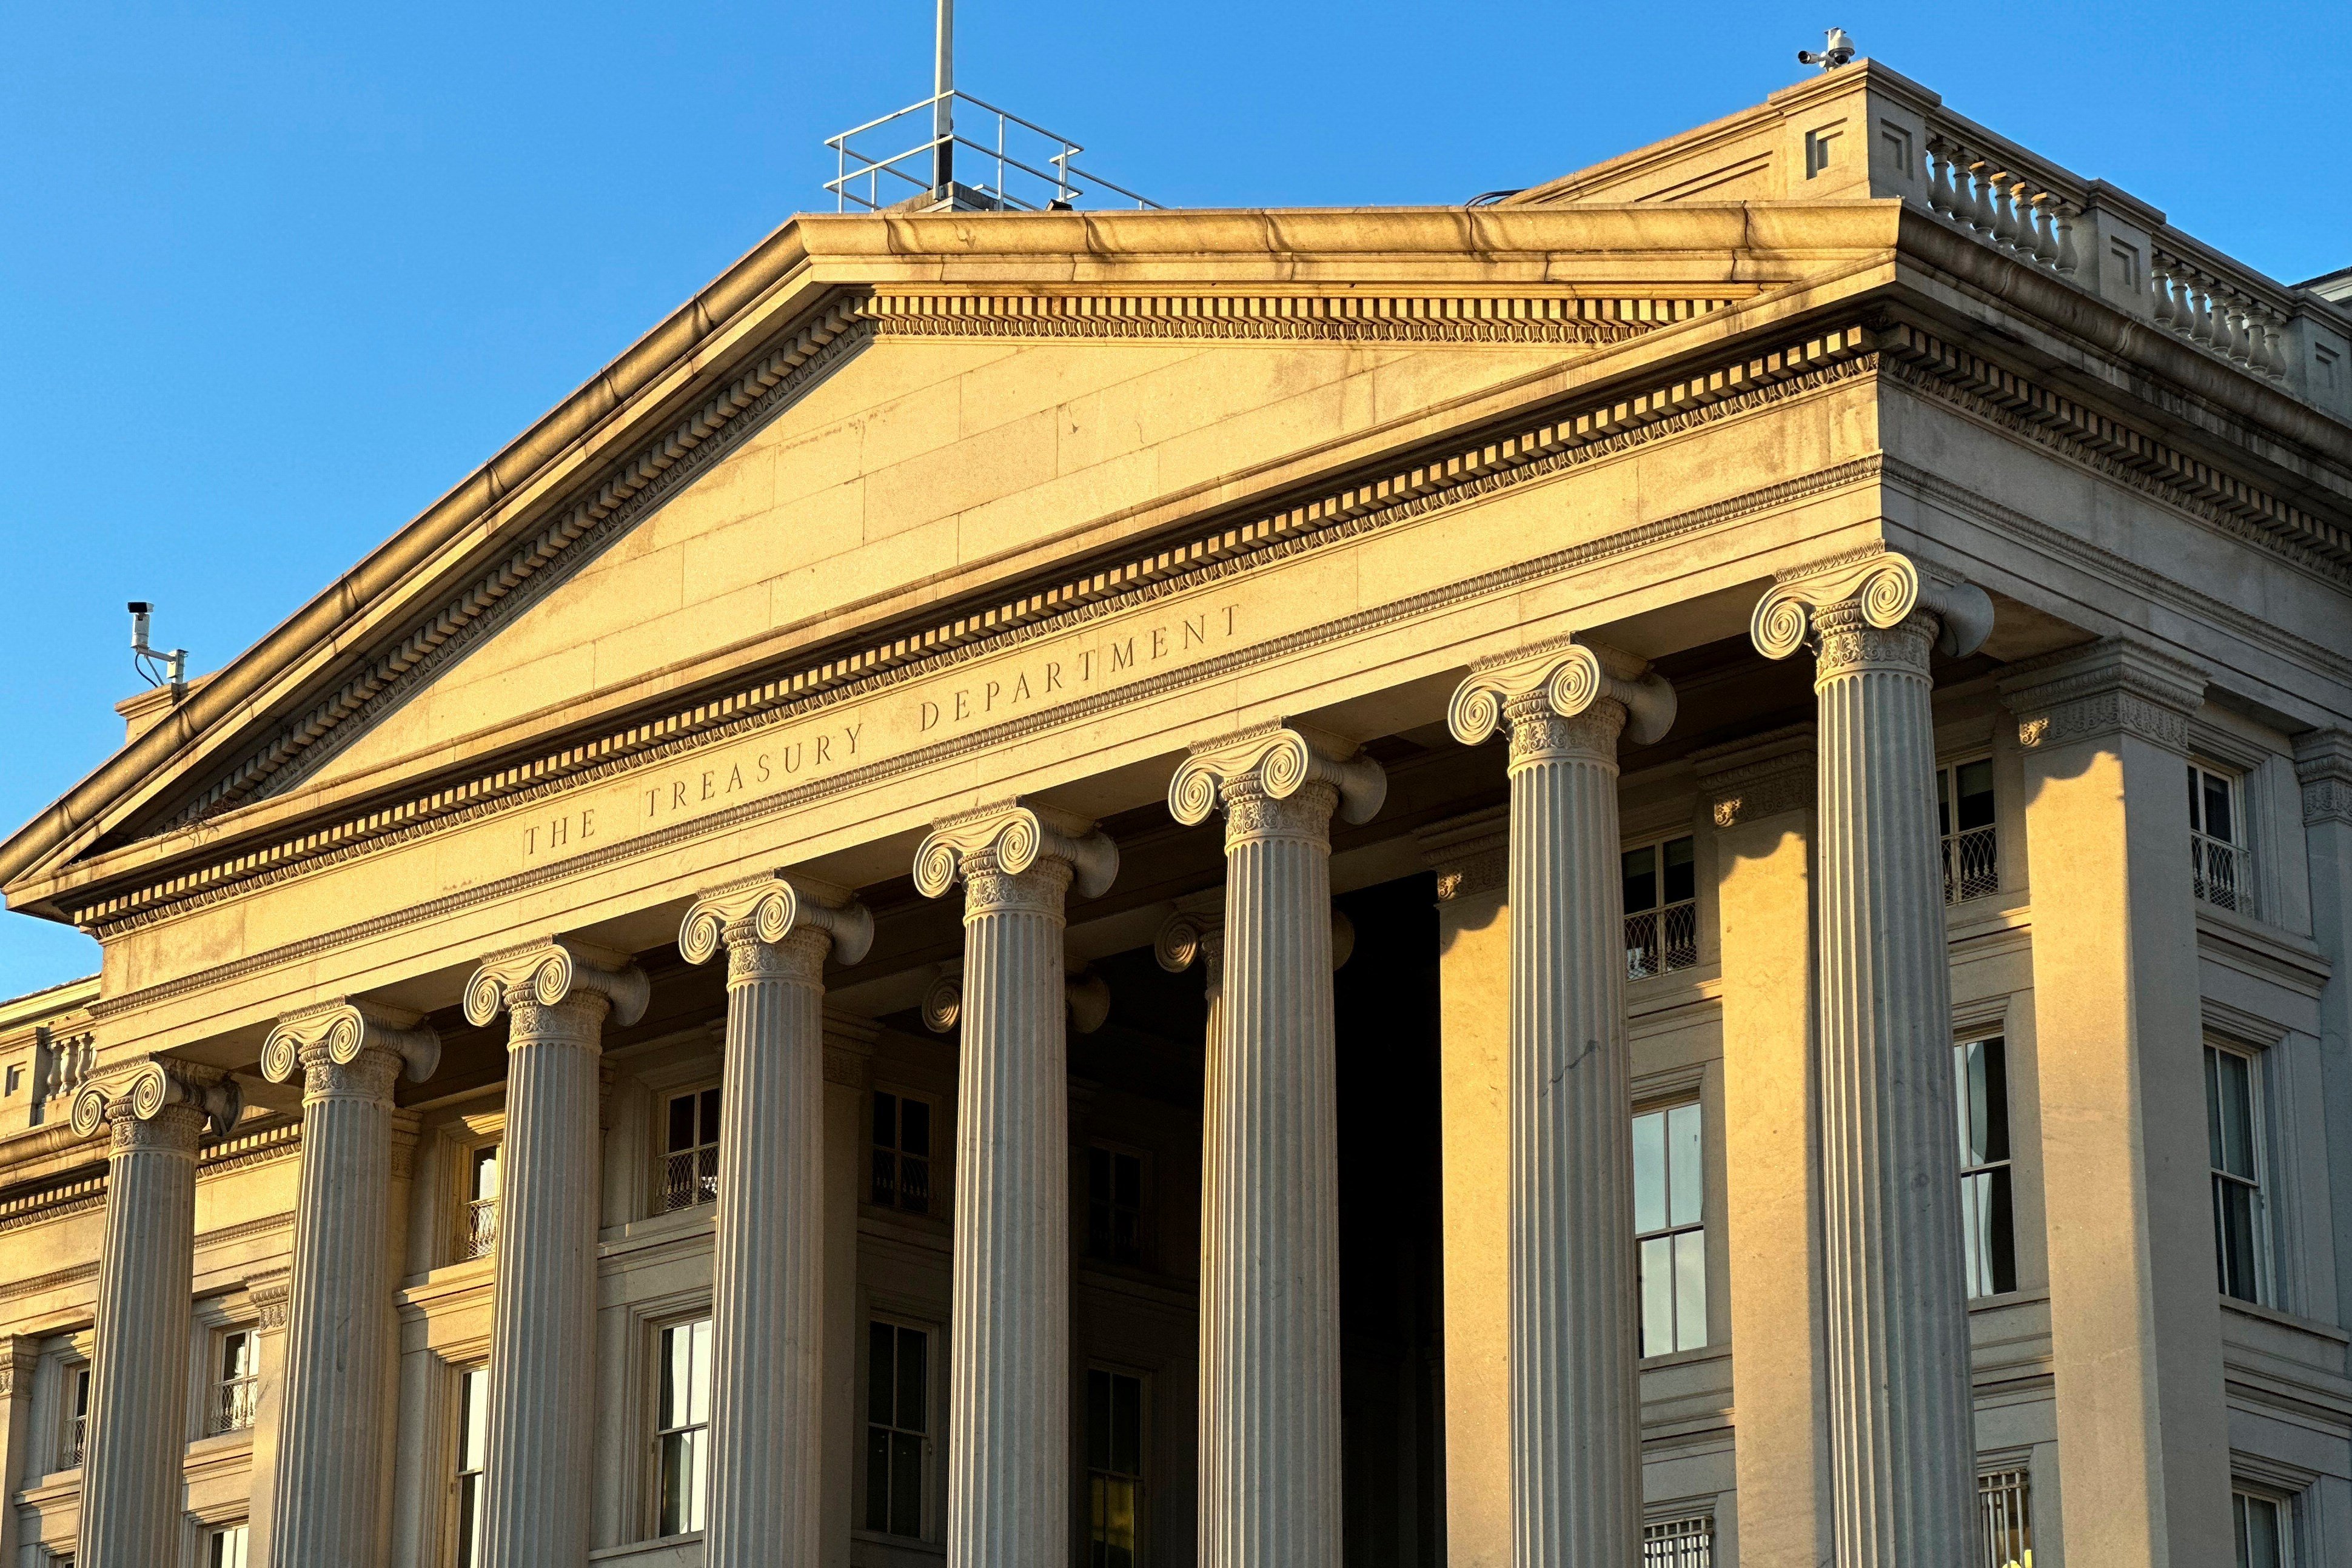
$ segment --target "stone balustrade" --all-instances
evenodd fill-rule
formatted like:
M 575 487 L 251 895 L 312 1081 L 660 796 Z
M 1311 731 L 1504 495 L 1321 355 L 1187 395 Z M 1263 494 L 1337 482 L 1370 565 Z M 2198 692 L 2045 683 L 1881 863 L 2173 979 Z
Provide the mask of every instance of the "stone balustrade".
M 1928 140 L 1928 200 L 1935 211 L 1974 230 L 2023 259 L 2070 279 L 2081 269 L 2083 258 L 2075 234 L 2084 208 L 2080 195 L 2063 195 L 2045 179 L 2024 170 L 2022 160 L 1991 152 L 1940 132 Z
M 2152 248 L 2149 279 L 2151 314 L 2156 322 L 2179 336 L 2222 355 L 2252 373 L 2273 379 L 2284 379 L 2289 366 L 2283 344 L 2287 318 L 2245 289 L 2160 247 Z

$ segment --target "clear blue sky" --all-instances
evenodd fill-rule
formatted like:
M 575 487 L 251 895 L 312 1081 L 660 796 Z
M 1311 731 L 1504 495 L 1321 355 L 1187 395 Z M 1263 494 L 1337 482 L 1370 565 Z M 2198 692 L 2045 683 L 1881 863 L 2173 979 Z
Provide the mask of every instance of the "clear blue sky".
M 824 136 L 929 92 L 930 0 L 669 4 L 29 4 L 3 6 L 9 88 L 0 103 L 0 422 L 16 460 L 0 496 L 0 832 L 29 818 L 121 742 L 113 702 L 133 692 L 123 602 L 156 600 L 158 637 L 210 670 L 260 637 L 792 212 L 826 205 Z M 1937 89 L 1952 106 L 2084 174 L 2108 178 L 2167 210 L 2175 223 L 2282 280 L 2352 265 L 2352 195 L 2343 119 L 2351 84 L 2342 0 L 2329 5 L 1659 5 L 1198 0 L 1096 6 L 965 0 L 959 19 L 959 85 L 1089 144 L 1099 171 L 1171 205 L 1431 204 L 1538 181 L 1750 104 L 1803 74 L 1791 57 L 1839 21 L 1868 53 Z M 69 930 L 0 914 L 0 997 L 91 970 L 96 945 Z

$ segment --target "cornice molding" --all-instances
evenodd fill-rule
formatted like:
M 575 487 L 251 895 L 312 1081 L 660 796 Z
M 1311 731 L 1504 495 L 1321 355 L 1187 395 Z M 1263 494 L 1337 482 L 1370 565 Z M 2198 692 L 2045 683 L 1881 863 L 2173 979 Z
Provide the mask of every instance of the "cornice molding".
M 1755 289 L 1583 295 L 1537 287 L 1520 290 L 1352 289 L 1340 293 L 1258 292 L 1223 289 L 1192 291 L 981 292 L 909 291 L 883 287 L 860 306 L 882 337 L 1021 337 L 1054 340 L 1193 339 L 1214 341 L 1444 343 L 1612 343 L 1712 312 L 1759 291 Z
M 2019 745 L 2028 751 L 2050 749 L 2081 740 L 2127 733 L 2184 755 L 2188 748 L 2189 721 L 2201 705 L 2209 675 L 2200 668 L 2127 639 L 2109 638 L 2022 663 L 1998 683 L 2003 700 L 2017 718 Z
M 1809 722 L 1693 752 L 1689 759 L 1709 804 L 1713 821 L 1718 829 L 1727 829 L 1789 812 L 1812 809 L 1816 800 L 1818 774 L 1815 729 Z
M 2313 731 L 2296 739 L 2294 769 L 2302 789 L 2304 820 L 2307 826 L 2330 822 L 2352 826 L 2352 732 L 2336 729 Z
M 275 879 L 334 863 L 357 847 L 381 847 L 660 758 L 674 756 L 766 724 L 794 721 L 815 710 L 1205 582 L 1463 504 L 1870 373 L 1875 363 L 1865 331 L 1852 324 L 1638 392 L 1583 402 L 1532 427 L 1398 471 L 1378 472 L 1307 501 L 1234 523 L 1012 600 L 975 608 L 928 629 L 847 653 L 707 702 L 157 882 L 81 905 L 59 899 L 76 922 L 105 938 Z

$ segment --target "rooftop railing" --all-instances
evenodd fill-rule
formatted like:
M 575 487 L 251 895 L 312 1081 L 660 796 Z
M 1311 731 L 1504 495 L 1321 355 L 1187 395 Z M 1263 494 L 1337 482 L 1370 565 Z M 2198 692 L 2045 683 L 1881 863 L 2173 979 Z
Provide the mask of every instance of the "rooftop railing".
M 824 186 L 836 197 L 836 211 L 875 211 L 926 197 L 986 209 L 1032 211 L 1072 208 L 1083 199 L 1107 191 L 1143 210 L 1160 205 L 1077 165 L 1084 146 L 969 94 L 952 90 L 932 96 L 827 139 L 825 145 L 836 153 L 837 173 Z M 983 128 L 977 138 L 956 127 L 955 113 L 963 105 L 978 111 Z M 993 184 L 961 179 L 966 171 L 993 174 Z

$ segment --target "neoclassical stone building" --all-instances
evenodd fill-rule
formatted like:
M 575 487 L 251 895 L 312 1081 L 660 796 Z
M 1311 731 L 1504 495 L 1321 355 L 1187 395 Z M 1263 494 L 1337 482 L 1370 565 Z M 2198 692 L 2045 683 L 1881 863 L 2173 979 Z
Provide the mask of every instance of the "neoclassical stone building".
M 126 746 L 0 849 L 8 904 L 98 934 L 101 975 L 0 1006 L 1 1568 L 653 1566 L 1556 1567 L 2352 1567 L 2352 321 L 2343 277 L 2284 287 L 2174 229 L 2145 201 L 2061 169 L 1866 62 L 1612 163 L 1472 207 L 796 217 L 240 658 L 126 704 Z

